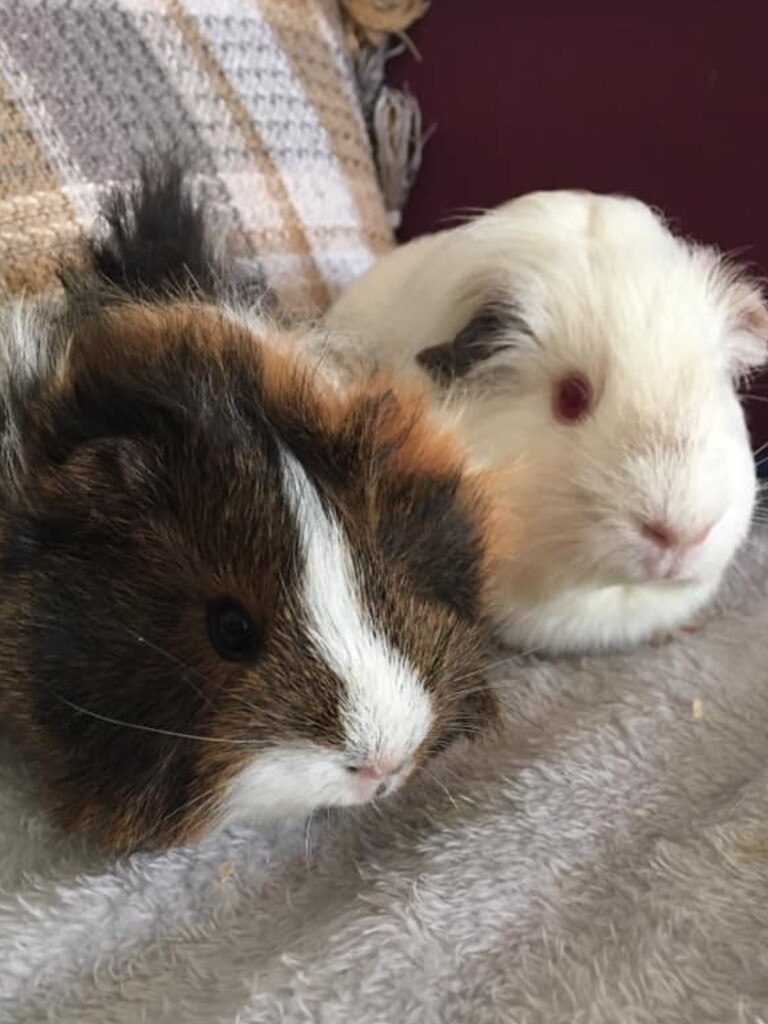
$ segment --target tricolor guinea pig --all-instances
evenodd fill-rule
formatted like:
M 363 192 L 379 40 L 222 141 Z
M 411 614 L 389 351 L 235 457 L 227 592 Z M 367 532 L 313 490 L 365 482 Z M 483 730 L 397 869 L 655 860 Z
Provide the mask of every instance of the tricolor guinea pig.
M 513 645 L 564 652 L 638 642 L 684 624 L 710 598 L 749 528 L 756 494 L 756 476 L 738 390 L 739 381 L 766 361 L 768 314 L 759 287 L 715 251 L 674 236 L 656 213 L 636 199 L 563 191 L 528 194 L 459 227 L 416 240 L 387 255 L 343 293 L 328 317 L 329 329 L 347 338 L 340 358 L 411 370 L 432 382 L 435 400 L 460 411 L 460 432 L 474 465 L 497 467 L 527 464 L 513 495 L 525 532 L 497 567 L 489 609 L 500 635 Z
M 0 515 L 0 715 L 39 770 L 51 806 L 65 827 L 92 832 L 107 849 L 164 848 L 238 820 L 308 814 L 317 808 L 359 805 L 395 791 L 427 760 L 458 736 L 473 735 L 493 722 L 496 703 L 483 675 L 484 639 L 477 618 L 489 550 L 491 513 L 479 480 L 465 471 L 460 448 L 449 432 L 432 423 L 419 394 L 380 378 L 361 377 L 343 396 L 290 351 L 293 341 L 250 310 L 239 311 L 207 249 L 202 215 L 189 199 L 177 168 L 145 177 L 139 190 L 112 201 L 110 234 L 90 247 L 90 271 L 68 274 L 63 298 L 8 306 L 0 317 L 1 503 Z

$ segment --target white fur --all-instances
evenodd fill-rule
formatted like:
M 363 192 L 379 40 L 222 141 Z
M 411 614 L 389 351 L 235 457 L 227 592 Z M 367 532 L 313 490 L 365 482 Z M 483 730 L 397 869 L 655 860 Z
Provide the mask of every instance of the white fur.
M 684 623 L 710 597 L 749 526 L 756 490 L 753 460 L 733 378 L 765 359 L 768 317 L 758 291 L 723 264 L 717 254 L 676 238 L 647 206 L 633 199 L 569 192 L 528 194 L 458 229 L 422 238 L 393 252 L 347 289 L 329 315 L 328 326 L 346 342 L 348 355 L 419 373 L 414 357 L 423 349 L 452 339 L 488 298 L 501 296 L 517 304 L 532 333 L 512 337 L 513 345 L 482 364 L 451 394 L 437 397 L 460 413 L 459 427 L 476 465 L 514 468 L 505 498 L 516 506 L 526 535 L 498 570 L 491 611 L 505 640 L 526 647 L 575 650 L 633 642 Z M 638 527 L 662 519 L 692 534 L 716 522 L 708 541 L 682 558 L 678 579 L 651 579 L 662 557 Z M 555 381 L 575 370 L 589 377 L 598 399 L 593 414 L 581 424 L 562 425 L 552 415 L 551 398 Z
M 391 793 L 410 774 L 413 756 L 428 734 L 433 721 L 432 703 L 416 671 L 373 624 L 363 604 L 350 550 L 339 522 L 324 508 L 317 491 L 298 461 L 286 450 L 282 454 L 285 494 L 298 528 L 302 558 L 302 604 L 309 636 L 318 654 L 338 678 L 342 691 L 341 715 L 346 737 L 346 749 L 336 751 L 313 744 L 299 744 L 258 755 L 233 783 L 227 796 L 224 818 L 228 821 L 257 814 L 305 812 L 320 806 L 342 806 L 368 802 L 381 784 Z M 379 766 L 382 778 L 361 777 L 347 771 L 349 766 Z
M 284 458 L 285 491 L 297 522 L 304 556 L 303 599 L 311 638 L 322 658 L 339 677 L 344 686 L 343 714 L 351 757 L 366 761 L 380 757 L 398 764 L 414 753 L 433 723 L 430 700 L 416 672 L 373 625 L 361 601 L 352 558 L 340 524 L 323 507 L 317 492 L 298 461 L 286 452 Z
M 19 417 L 23 394 L 42 380 L 55 380 L 58 375 L 64 373 L 67 364 L 70 340 L 57 324 L 57 316 L 63 303 L 59 296 L 42 295 L 36 298 L 15 299 L 0 305 L 0 335 L 4 339 L 0 350 L 0 404 L 2 411 L 0 434 L 0 488 L 15 488 L 18 476 L 24 467 L 23 426 Z
M 373 786 L 356 786 L 357 780 L 346 772 L 344 755 L 313 744 L 297 745 L 293 747 L 276 748 L 257 756 L 235 779 L 229 788 L 221 823 L 261 818 L 301 816 L 318 807 L 351 805 L 364 802 L 373 796 Z

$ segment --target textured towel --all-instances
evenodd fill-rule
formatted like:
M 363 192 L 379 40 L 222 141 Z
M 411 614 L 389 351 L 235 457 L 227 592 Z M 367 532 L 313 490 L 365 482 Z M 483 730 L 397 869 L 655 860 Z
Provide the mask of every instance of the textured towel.
M 725 595 L 700 632 L 683 634 L 669 644 L 611 656 L 498 666 L 507 719 L 503 739 L 468 750 L 454 749 L 402 794 L 374 810 L 278 831 L 241 828 L 163 856 L 137 855 L 110 863 L 53 832 L 40 815 L 23 771 L 6 758 L 0 779 L 0 1019 L 5 1024 L 413 1024 L 763 1024 L 768 1018 L 768 534 L 760 533 L 745 551 Z
M 0 287 L 11 293 L 53 286 L 59 256 L 74 251 L 82 231 L 92 226 L 104 188 L 135 176 L 139 158 L 148 151 L 179 150 L 192 160 L 218 230 L 230 234 L 243 254 L 255 252 L 269 282 L 286 305 L 323 308 L 332 295 L 392 243 L 333 0 L 36 0 L 0 0 Z

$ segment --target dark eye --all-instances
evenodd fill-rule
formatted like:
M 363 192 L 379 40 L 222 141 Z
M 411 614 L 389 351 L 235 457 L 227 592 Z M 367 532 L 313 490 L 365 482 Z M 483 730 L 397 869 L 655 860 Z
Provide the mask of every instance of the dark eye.
M 230 599 L 219 599 L 208 604 L 208 625 L 210 641 L 219 656 L 227 661 L 246 662 L 256 660 L 261 651 L 263 642 L 263 633 L 245 609 L 238 603 Z
M 569 374 L 558 381 L 555 385 L 553 396 L 553 407 L 556 417 L 563 422 L 575 422 L 584 418 L 590 411 L 592 404 L 592 390 L 588 380 L 579 374 Z

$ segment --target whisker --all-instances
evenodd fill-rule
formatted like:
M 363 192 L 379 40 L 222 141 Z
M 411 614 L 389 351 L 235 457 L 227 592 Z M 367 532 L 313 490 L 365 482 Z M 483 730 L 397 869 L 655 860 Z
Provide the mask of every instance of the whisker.
M 145 841 L 150 839 L 175 819 L 194 808 L 193 821 L 214 805 L 214 798 L 212 793 L 202 793 L 192 798 L 162 817 L 159 823 L 155 823 L 146 832 L 144 836 Z
M 434 771 L 426 766 L 423 766 L 422 769 L 443 792 L 455 810 L 459 811 L 459 805 L 447 787 L 437 775 Z
M 174 738 L 213 743 L 245 746 L 251 748 L 256 748 L 270 745 L 259 741 L 230 739 L 222 737 L 214 737 L 169 730 L 131 722 L 102 714 L 89 709 L 70 700 L 54 690 L 50 689 L 46 691 L 63 704 L 80 713 L 100 721 L 117 726 Z
M 493 672 L 502 667 L 509 665 L 519 664 L 525 659 L 543 650 L 541 644 L 518 652 L 513 652 L 508 656 L 490 663 L 484 665 L 472 671 L 453 678 L 452 682 L 457 683 L 463 682 L 478 675 Z
M 165 650 L 143 636 L 132 632 L 120 619 L 117 619 L 118 624 L 122 627 L 126 634 L 140 644 L 148 647 L 156 653 L 165 658 L 182 669 L 191 676 L 187 680 L 191 685 L 195 691 L 210 708 L 215 710 L 215 706 L 205 692 L 195 683 L 191 677 L 193 675 L 199 675 L 206 682 L 208 682 L 203 675 L 191 666 L 187 665 L 170 652 Z
M 312 825 L 315 817 L 316 811 L 312 810 L 307 819 L 305 826 L 304 843 L 305 859 L 307 870 L 309 870 L 311 866 L 312 840 Z
M 381 819 L 384 815 L 380 805 L 380 801 L 373 799 L 369 801 L 367 806 L 371 807 Z
M 160 656 L 181 669 L 186 673 L 185 680 L 211 709 L 215 711 L 217 707 L 200 686 L 195 683 L 191 677 L 195 676 L 203 683 L 210 686 L 211 682 L 202 671 L 186 663 L 170 652 L 159 646 L 144 636 L 137 633 L 119 618 L 115 616 L 115 620 L 127 637 L 136 643 L 147 647 Z M 235 700 L 251 713 L 257 714 L 260 709 L 241 696 L 230 692 L 227 698 Z M 44 627 L 48 624 L 43 620 L 38 620 L 37 625 Z

